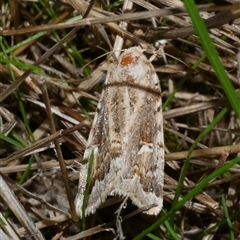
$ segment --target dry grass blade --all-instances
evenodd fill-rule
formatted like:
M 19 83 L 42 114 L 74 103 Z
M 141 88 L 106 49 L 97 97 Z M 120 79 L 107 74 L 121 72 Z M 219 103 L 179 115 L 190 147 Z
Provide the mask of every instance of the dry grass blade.
M 0 194 L 2 198 L 14 214 L 18 219 L 19 221 L 25 228 L 28 232 L 29 235 L 34 239 L 39 240 L 43 240 L 44 238 L 38 228 L 37 228 L 32 220 L 27 214 L 25 210 L 11 190 L 2 177 L 2 175 L 0 175 L 0 186 L 1 186 L 0 190 Z

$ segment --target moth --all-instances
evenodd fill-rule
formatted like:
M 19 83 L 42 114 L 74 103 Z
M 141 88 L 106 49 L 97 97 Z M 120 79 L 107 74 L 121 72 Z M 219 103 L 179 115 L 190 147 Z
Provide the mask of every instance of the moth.
M 154 206 L 145 212 L 150 215 L 158 215 L 162 207 L 163 197 L 164 163 L 164 147 L 163 124 L 161 92 L 160 83 L 157 75 L 151 63 L 143 53 L 143 49 L 139 47 L 133 47 L 124 51 L 119 58 L 118 62 L 111 64 L 108 70 L 104 87 L 90 133 L 86 149 L 83 158 L 87 163 L 80 166 L 80 173 L 78 191 L 75 200 L 75 204 L 77 213 L 82 219 L 82 207 L 87 176 L 88 169 L 88 161 L 92 152 L 94 156 L 93 164 L 91 170 L 91 180 L 88 198 L 85 213 L 87 215 L 94 213 L 99 206 L 105 201 L 108 196 L 117 195 L 121 197 L 128 197 L 139 208 L 150 205 Z

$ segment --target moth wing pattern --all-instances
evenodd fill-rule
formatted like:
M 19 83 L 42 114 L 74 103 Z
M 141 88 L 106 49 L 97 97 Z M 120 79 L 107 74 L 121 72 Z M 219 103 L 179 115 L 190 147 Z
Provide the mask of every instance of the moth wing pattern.
M 117 63 L 110 65 L 106 78 L 104 89 L 101 96 L 93 123 L 84 155 L 84 160 L 88 161 L 92 152 L 94 153 L 94 159 L 91 171 L 91 180 L 87 206 L 85 210 L 86 215 L 94 213 L 99 206 L 105 201 L 108 196 L 116 195 L 123 197 L 128 196 L 138 208 L 153 204 L 155 206 L 145 212 L 150 215 L 158 215 L 162 207 L 163 195 L 164 165 L 164 148 L 163 125 L 161 90 L 158 77 L 151 63 L 146 57 L 140 47 L 133 47 L 124 51 L 121 55 Z M 82 218 L 82 206 L 87 175 L 88 163 L 80 167 L 79 187 L 75 202 L 77 214 Z

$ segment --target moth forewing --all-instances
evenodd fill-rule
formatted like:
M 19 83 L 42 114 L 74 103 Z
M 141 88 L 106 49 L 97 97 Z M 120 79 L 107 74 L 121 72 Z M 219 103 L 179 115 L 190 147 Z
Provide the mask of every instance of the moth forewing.
M 85 211 L 87 215 L 94 213 L 99 206 L 111 195 L 117 195 L 123 197 L 128 196 L 137 207 L 142 207 L 154 204 L 154 206 L 145 213 L 157 215 L 162 208 L 163 194 L 164 164 L 164 148 L 163 125 L 161 94 L 160 84 L 156 73 L 151 63 L 145 56 L 141 47 L 133 47 L 125 51 L 119 58 L 118 63 L 112 64 L 109 68 L 106 78 L 104 89 L 102 93 L 89 137 L 87 147 L 83 157 L 87 161 L 92 150 L 94 151 L 94 161 L 91 173 L 91 181 L 87 206 Z M 80 167 L 79 189 L 75 201 L 78 215 L 82 218 L 82 210 L 83 194 L 86 183 L 86 166 Z

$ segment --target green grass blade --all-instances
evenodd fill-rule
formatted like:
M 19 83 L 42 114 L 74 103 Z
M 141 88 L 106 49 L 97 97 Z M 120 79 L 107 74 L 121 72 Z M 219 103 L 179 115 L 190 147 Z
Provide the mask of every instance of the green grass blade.
M 14 146 L 19 147 L 17 148 L 22 148 L 22 144 L 17 141 L 16 141 L 13 139 L 9 137 L 4 135 L 5 134 L 0 133 L 0 139 L 1 139 L 13 145 Z
M 222 200 L 223 210 L 225 217 L 227 221 L 227 224 L 229 228 L 229 232 L 230 240 L 234 240 L 235 239 L 234 234 L 233 227 L 228 211 L 226 202 L 224 197 L 222 194 Z
M 179 179 L 178 187 L 177 187 L 174 199 L 172 205 L 172 210 L 177 203 L 182 190 L 183 184 L 187 171 L 188 168 L 190 164 L 190 158 L 193 151 L 199 142 L 210 132 L 229 110 L 229 107 L 225 107 L 213 120 L 206 129 L 202 131 L 190 148 L 187 155 L 186 160 L 181 171 L 181 173 Z M 173 220 L 174 216 L 172 216 L 171 222 L 173 222 Z
M 189 15 L 191 18 L 194 27 L 200 39 L 202 45 L 212 66 L 227 97 L 238 118 L 240 118 L 240 101 L 237 97 L 232 84 L 229 79 L 224 68 L 221 63 L 216 50 L 212 42 L 205 25 L 201 17 L 200 16 L 195 4 L 193 0 L 183 0 L 184 3 Z
M 92 150 L 89 161 L 88 167 L 88 171 L 86 184 L 86 188 L 85 188 L 83 201 L 82 208 L 82 229 L 83 231 L 86 230 L 86 220 L 85 211 L 87 204 L 87 202 L 89 194 L 89 189 L 91 178 L 91 172 L 94 159 L 94 150 Z
M 232 167 L 240 163 L 240 157 L 237 157 L 226 164 L 220 168 L 216 170 L 209 175 L 204 179 L 189 192 L 188 193 L 187 195 L 183 197 L 183 199 L 176 204 L 169 212 L 165 214 L 151 226 L 143 231 L 143 232 L 134 238 L 134 240 L 140 240 L 155 229 L 161 224 L 168 219 L 173 214 L 178 210 L 188 201 L 192 198 L 204 188 L 207 184 L 220 175 L 221 175 L 227 171 Z

